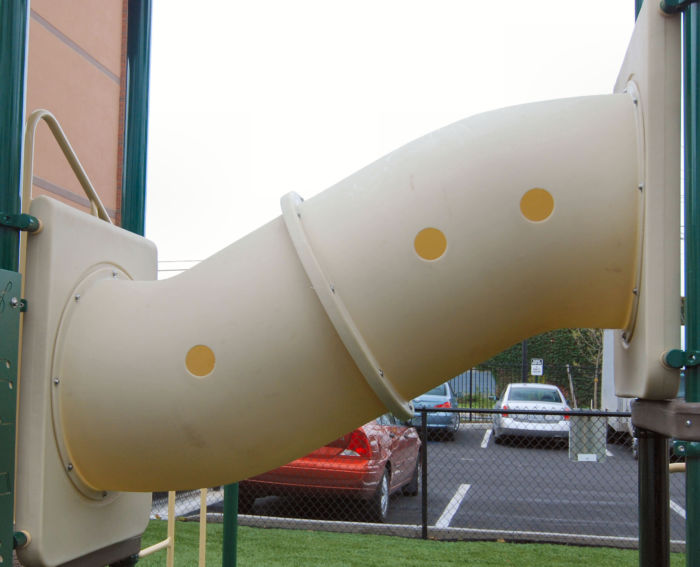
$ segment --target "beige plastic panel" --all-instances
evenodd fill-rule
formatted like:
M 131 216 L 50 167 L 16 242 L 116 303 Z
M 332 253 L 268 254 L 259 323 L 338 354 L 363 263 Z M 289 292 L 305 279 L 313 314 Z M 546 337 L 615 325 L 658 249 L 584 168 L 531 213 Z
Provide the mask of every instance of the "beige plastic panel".
M 75 287 L 98 268 L 109 278 L 115 270 L 122 278 L 155 279 L 156 265 L 155 248 L 150 242 L 46 197 L 39 197 L 31 204 L 31 214 L 42 220 L 43 231 L 29 236 L 26 293 L 29 306 L 24 318 L 22 365 L 19 400 L 16 499 L 16 529 L 28 531 L 32 543 L 17 552 L 24 565 L 59 565 L 71 559 L 141 534 L 147 525 L 151 502 L 150 494 L 109 493 L 80 491 L 73 481 L 75 466 L 69 473 L 67 463 L 60 458 L 52 417 L 52 397 L 62 385 L 62 377 L 52 372 L 53 361 L 57 332 L 64 308 L 74 303 Z M 124 422 L 129 419 L 130 407 L 112 407 Z M 112 345 L 115 354 L 103 362 L 106 367 L 119 351 L 118 342 Z M 100 383 L 103 373 L 99 372 L 90 378 Z M 110 325 L 110 321 L 103 321 L 100 326 Z
M 319 195 L 296 205 L 304 236 L 321 273 L 353 322 L 352 328 L 381 369 L 397 399 L 407 400 L 520 340 L 546 330 L 563 327 L 625 327 L 632 308 L 630 289 L 634 286 L 639 199 L 635 105 L 626 93 L 525 105 L 476 116 L 434 132 L 386 156 Z M 105 279 L 87 285 L 59 333 L 64 343 L 55 360 L 61 379 L 56 410 L 67 454 L 81 480 L 94 489 L 126 490 L 183 489 L 232 482 L 286 463 L 386 411 L 336 332 L 300 260 L 281 216 L 178 277 L 158 282 Z
M 669 350 L 680 348 L 680 257 L 679 246 L 680 224 L 680 120 L 681 59 L 680 15 L 668 16 L 662 13 L 657 2 L 646 1 L 643 6 L 615 87 L 615 92 L 635 91 L 643 120 L 644 141 L 643 148 L 643 192 L 644 196 L 643 249 L 640 280 L 636 286 L 639 294 L 639 306 L 634 327 L 616 333 L 615 350 L 615 391 L 618 396 L 652 399 L 663 399 L 676 397 L 679 384 L 679 370 L 666 367 L 662 362 L 662 355 Z

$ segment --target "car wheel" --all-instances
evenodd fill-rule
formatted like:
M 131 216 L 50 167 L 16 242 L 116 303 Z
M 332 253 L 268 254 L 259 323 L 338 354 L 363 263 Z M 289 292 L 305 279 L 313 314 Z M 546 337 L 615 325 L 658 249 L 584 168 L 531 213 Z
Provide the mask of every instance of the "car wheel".
M 459 426 L 459 420 L 456 420 L 452 426 L 450 428 L 445 430 L 447 440 L 450 441 L 455 441 L 456 435 L 457 430 L 458 432 Z
M 498 435 L 495 429 L 493 429 L 493 435 L 494 443 L 499 445 L 502 444 L 503 440 L 502 436 Z
M 418 494 L 419 488 L 422 482 L 422 460 L 420 452 L 419 452 L 414 471 L 411 479 L 409 483 L 404 487 L 403 492 L 406 495 L 411 496 L 415 496 Z
M 385 522 L 388 516 L 388 512 L 390 496 L 389 487 L 389 471 L 385 469 L 376 491 L 369 503 L 369 509 L 371 518 L 379 522 Z

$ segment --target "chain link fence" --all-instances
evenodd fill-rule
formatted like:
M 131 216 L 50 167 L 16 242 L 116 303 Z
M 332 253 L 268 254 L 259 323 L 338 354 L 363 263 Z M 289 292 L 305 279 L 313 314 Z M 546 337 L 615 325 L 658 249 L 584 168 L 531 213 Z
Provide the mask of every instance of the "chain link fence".
M 568 436 L 546 436 L 546 423 L 560 423 L 564 412 L 525 410 L 507 412 L 524 424 L 521 434 L 494 438 L 492 420 L 505 412 L 482 408 L 462 408 L 458 410 L 421 410 L 419 464 L 408 482 L 397 487 L 386 499 L 387 511 L 383 518 L 377 512 L 381 497 L 377 490 L 369 496 L 323 488 L 324 480 L 310 479 L 304 490 L 269 489 L 257 494 L 254 483 L 240 483 L 239 525 L 383 534 L 440 539 L 527 541 L 635 548 L 638 542 L 638 472 L 629 437 L 611 436 L 607 423 L 609 417 L 629 417 L 629 414 L 575 410 L 567 412 Z M 673 551 L 685 550 L 685 474 L 671 474 L 671 537 Z M 430 413 L 459 413 L 459 426 L 452 436 L 426 429 Z M 200 495 L 195 492 L 178 494 L 175 514 L 187 519 L 199 520 Z M 223 491 L 218 487 L 207 493 L 208 521 L 223 521 Z M 167 517 L 166 495 L 155 493 L 152 517 Z M 537 423 L 537 431 L 528 431 L 528 425 Z

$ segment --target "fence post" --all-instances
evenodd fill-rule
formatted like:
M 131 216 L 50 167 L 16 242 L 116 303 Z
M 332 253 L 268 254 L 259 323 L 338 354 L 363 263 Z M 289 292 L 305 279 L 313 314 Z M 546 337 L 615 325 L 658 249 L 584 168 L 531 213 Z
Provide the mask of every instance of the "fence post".
M 428 539 L 428 481 L 428 463 L 427 454 L 428 450 L 427 419 L 427 411 L 421 410 L 421 435 L 422 445 L 420 457 L 422 470 L 421 489 L 421 511 L 422 539 Z
M 472 368 L 469 372 L 468 377 L 469 375 L 469 408 L 471 409 L 473 406 L 473 386 L 474 374 L 475 370 Z M 469 422 L 471 422 L 473 418 L 473 417 L 470 411 L 469 416 Z

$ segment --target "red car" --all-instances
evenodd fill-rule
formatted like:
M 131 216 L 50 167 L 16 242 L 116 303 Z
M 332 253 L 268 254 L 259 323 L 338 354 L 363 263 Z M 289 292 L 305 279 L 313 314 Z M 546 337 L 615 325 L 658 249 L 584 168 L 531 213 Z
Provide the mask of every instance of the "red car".
M 416 429 L 401 422 L 391 414 L 385 414 L 336 440 L 291 463 L 241 482 L 239 486 L 239 511 L 244 514 L 250 511 L 256 498 L 271 495 L 300 494 L 322 496 L 348 496 L 364 501 L 374 521 L 386 521 L 391 494 L 401 489 L 406 494 L 416 496 L 421 479 L 420 440 Z

